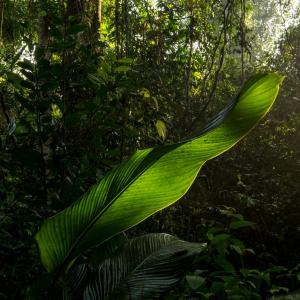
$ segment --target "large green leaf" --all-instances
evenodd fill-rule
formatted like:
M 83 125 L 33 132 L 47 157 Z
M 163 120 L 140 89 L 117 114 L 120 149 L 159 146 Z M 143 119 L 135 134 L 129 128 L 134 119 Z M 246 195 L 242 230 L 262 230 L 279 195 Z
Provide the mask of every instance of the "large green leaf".
M 251 129 L 268 111 L 272 105 L 277 95 L 282 77 L 276 74 L 267 74 L 254 77 L 245 85 L 234 102 L 230 103 L 196 138 L 179 143 L 138 151 L 127 161 L 111 172 L 105 177 L 80 199 L 60 213 L 46 221 L 36 236 L 40 251 L 42 261 L 47 270 L 60 273 L 71 261 L 88 248 L 102 243 L 117 234 L 137 224 L 156 212 L 174 203 L 186 193 L 204 163 L 229 149 L 248 133 Z
M 169 290 L 173 285 L 177 283 L 187 270 L 189 263 L 194 256 L 200 253 L 205 248 L 205 244 L 192 243 L 181 240 L 173 236 L 166 234 L 148 234 L 143 236 L 131 239 L 127 242 L 117 254 L 103 261 L 98 267 L 96 278 L 89 284 L 85 290 L 83 299 L 87 300 L 116 299 L 158 299 L 161 295 Z

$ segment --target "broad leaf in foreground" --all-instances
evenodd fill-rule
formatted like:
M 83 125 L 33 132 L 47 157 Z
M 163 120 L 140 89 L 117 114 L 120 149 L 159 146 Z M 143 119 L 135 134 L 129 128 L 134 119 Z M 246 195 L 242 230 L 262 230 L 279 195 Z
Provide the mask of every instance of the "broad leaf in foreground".
M 247 82 L 236 99 L 232 102 L 195 138 L 180 143 L 137 151 L 130 159 L 108 174 L 85 195 L 63 211 L 45 222 L 36 236 L 40 251 L 42 262 L 48 271 L 60 273 L 66 268 L 71 261 L 88 248 L 100 244 L 121 232 L 137 224 L 156 212 L 174 203 L 185 194 L 193 182 L 202 166 L 206 161 L 219 155 L 233 146 L 251 130 L 268 111 L 272 105 L 277 95 L 282 77 L 276 74 L 258 75 Z
M 131 239 L 127 242 L 117 254 L 103 261 L 98 267 L 96 278 L 89 284 L 85 290 L 83 299 L 88 300 L 115 299 L 157 299 L 181 279 L 182 275 L 186 272 L 190 261 L 205 248 L 205 244 L 192 243 L 181 240 L 173 236 L 166 234 L 148 234 L 143 236 Z

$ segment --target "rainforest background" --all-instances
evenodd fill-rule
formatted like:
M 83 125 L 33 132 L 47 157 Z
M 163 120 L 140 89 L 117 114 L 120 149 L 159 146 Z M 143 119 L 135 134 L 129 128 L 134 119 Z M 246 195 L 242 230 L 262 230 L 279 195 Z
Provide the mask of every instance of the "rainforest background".
M 209 243 L 211 251 L 198 258 L 182 281 L 166 295 L 166 299 L 214 299 L 221 289 L 223 299 L 252 299 L 261 299 L 296 291 L 300 288 L 300 97 L 299 88 L 300 66 L 300 39 L 299 2 L 290 0 L 113 0 L 1 0 L 0 5 L 0 280 L 0 299 L 37 299 L 47 280 L 46 272 L 41 264 L 34 236 L 44 220 L 68 206 L 108 172 L 131 155 L 135 150 L 179 141 L 186 138 L 203 126 L 238 93 L 245 80 L 257 73 L 275 71 L 286 76 L 278 98 L 271 112 L 248 137 L 227 153 L 206 164 L 189 192 L 176 204 L 155 215 L 126 233 L 130 236 L 151 232 L 168 232 L 186 240 Z M 222 247 L 224 260 L 216 262 L 213 258 L 215 247 Z M 239 228 L 230 228 L 231 220 L 245 220 Z M 220 240 L 212 240 L 210 232 L 222 231 Z M 221 280 L 215 273 L 226 272 Z M 204 266 L 199 273 L 199 265 Z

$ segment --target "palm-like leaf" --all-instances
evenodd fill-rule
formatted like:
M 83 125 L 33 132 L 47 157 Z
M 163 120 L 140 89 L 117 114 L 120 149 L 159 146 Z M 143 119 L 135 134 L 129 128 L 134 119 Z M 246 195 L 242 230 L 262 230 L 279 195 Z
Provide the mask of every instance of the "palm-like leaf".
M 272 105 L 277 95 L 282 77 L 276 74 L 266 74 L 254 78 L 246 84 L 235 101 L 228 105 L 198 137 L 181 143 L 138 151 L 127 161 L 111 172 L 105 177 L 80 199 L 60 213 L 46 221 L 36 236 L 40 250 L 42 262 L 48 271 L 56 271 L 60 273 L 71 261 L 88 248 L 100 244 L 121 232 L 137 224 L 156 212 L 172 204 L 185 194 L 194 180 L 203 164 L 208 160 L 226 151 L 238 142 L 265 115 Z
M 117 254 L 103 261 L 99 266 L 96 278 L 93 282 L 89 284 L 84 293 L 84 300 L 91 299 L 95 300 L 108 299 L 136 299 L 156 299 L 171 288 L 181 277 L 186 271 L 190 261 L 193 257 L 201 252 L 205 244 L 190 243 L 176 238 L 176 237 L 166 234 L 149 234 L 129 240 Z

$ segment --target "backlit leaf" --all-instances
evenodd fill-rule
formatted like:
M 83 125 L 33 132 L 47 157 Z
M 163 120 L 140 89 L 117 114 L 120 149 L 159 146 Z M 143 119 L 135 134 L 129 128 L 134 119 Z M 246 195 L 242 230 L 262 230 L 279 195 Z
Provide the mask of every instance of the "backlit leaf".
M 283 78 L 276 74 L 267 74 L 257 76 L 248 81 L 235 100 L 233 101 L 212 120 L 195 138 L 175 144 L 137 151 L 131 158 L 109 173 L 97 184 L 90 189 L 85 195 L 63 211 L 46 221 L 36 236 L 40 251 L 42 261 L 47 270 L 60 273 L 67 268 L 68 264 L 84 251 L 105 241 L 139 223 L 158 211 L 174 203 L 185 194 L 190 187 L 204 163 L 228 150 L 246 135 L 270 109 L 276 97 Z

